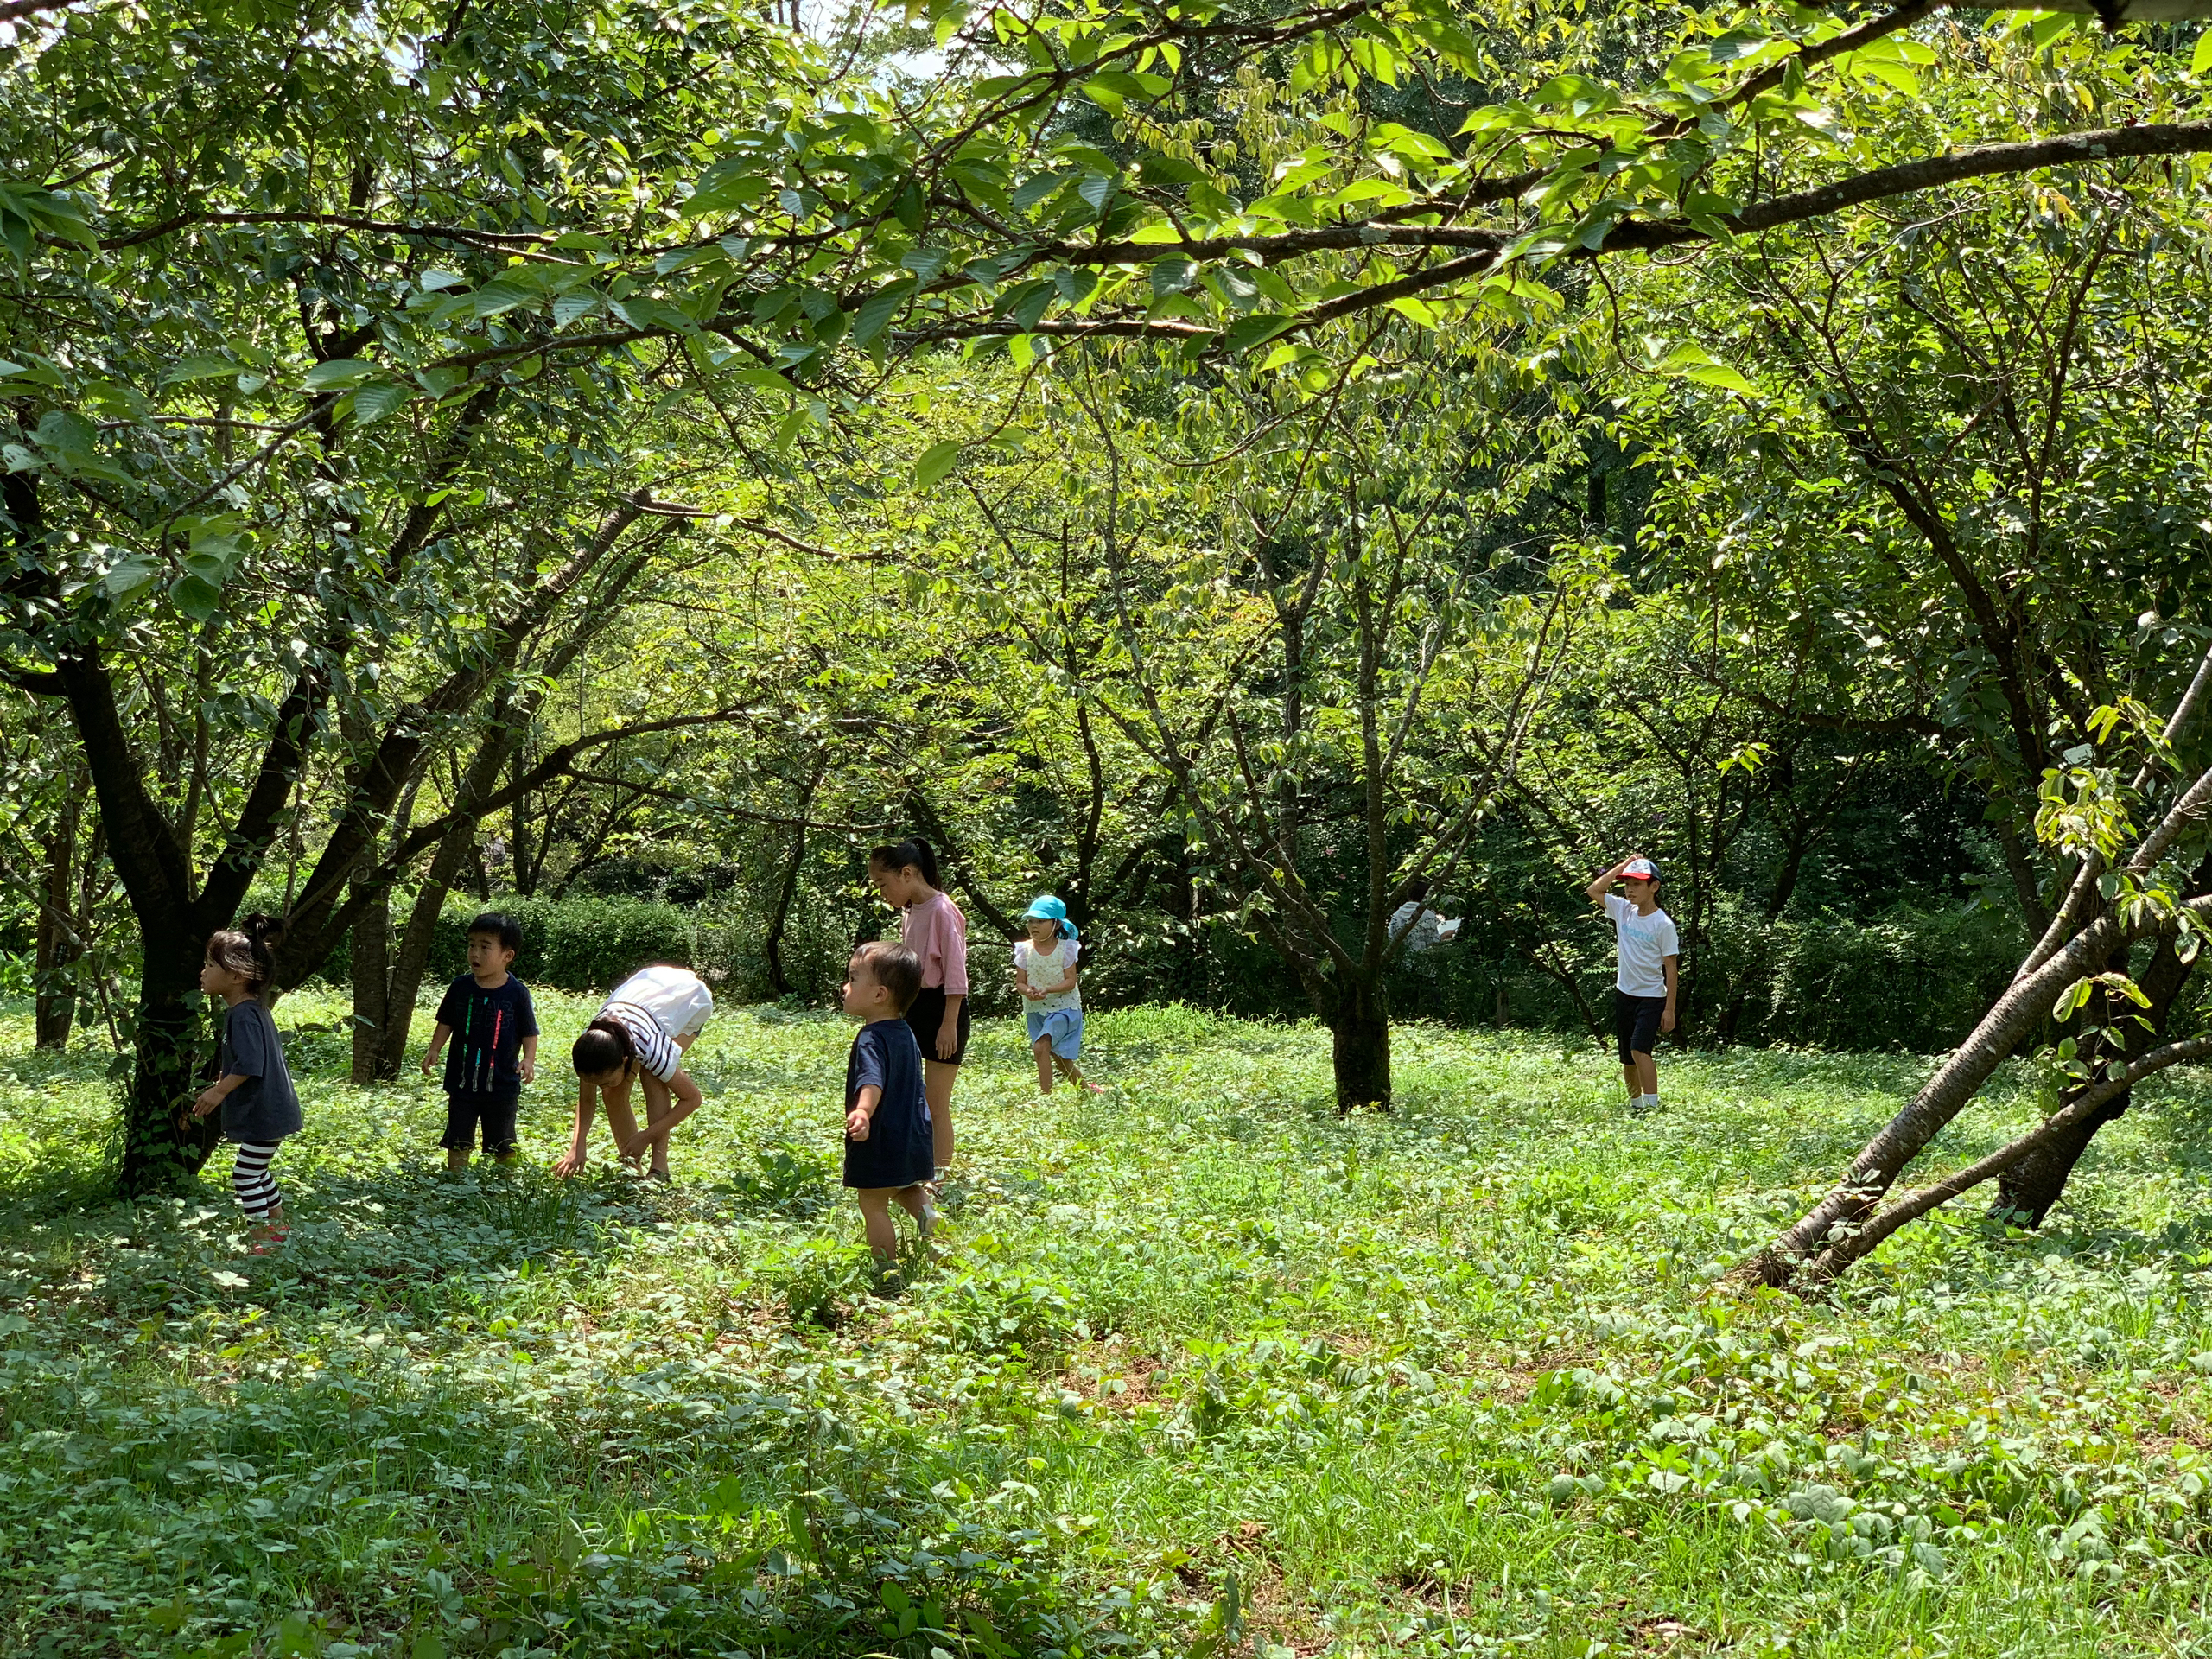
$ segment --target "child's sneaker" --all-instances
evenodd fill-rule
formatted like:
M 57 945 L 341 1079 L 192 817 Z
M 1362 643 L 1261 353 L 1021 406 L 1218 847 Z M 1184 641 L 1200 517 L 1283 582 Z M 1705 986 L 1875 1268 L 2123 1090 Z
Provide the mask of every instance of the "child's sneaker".
M 664 1185 L 672 1185 L 672 1176 L 667 1169 L 654 1167 L 646 1169 L 645 1179 L 650 1181 Z

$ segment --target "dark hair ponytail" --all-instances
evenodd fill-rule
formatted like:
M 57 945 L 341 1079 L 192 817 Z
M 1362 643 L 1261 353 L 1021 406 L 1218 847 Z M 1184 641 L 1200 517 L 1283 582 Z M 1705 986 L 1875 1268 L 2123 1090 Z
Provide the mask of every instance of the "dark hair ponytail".
M 918 869 L 931 888 L 942 890 L 944 886 L 935 853 L 928 842 L 918 837 L 908 837 L 897 842 L 874 848 L 868 857 L 870 866 L 894 871 L 912 867 Z
M 285 935 L 283 920 L 261 912 L 251 912 L 242 918 L 237 929 L 219 931 L 210 937 L 206 951 L 207 960 L 243 978 L 253 995 L 259 997 L 274 978 L 273 950 Z
M 631 1031 L 619 1020 L 604 1016 L 592 1020 L 572 1046 L 572 1063 L 578 1077 L 600 1077 L 636 1058 Z

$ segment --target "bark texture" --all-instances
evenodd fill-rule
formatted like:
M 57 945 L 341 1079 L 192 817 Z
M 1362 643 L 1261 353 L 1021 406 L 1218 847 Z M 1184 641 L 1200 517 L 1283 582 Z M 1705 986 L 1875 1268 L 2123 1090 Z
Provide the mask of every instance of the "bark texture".
M 1340 984 L 1329 1022 L 1332 1038 L 1332 1059 L 1338 1108 L 1343 1113 L 1363 1108 L 1389 1109 L 1392 1096 L 1390 1029 L 1386 991 L 1379 977 L 1372 984 L 1351 978 Z

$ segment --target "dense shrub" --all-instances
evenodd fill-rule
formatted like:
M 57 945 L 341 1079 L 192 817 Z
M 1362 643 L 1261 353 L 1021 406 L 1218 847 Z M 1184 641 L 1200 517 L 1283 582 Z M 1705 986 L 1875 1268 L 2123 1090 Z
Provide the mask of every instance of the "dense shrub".
M 432 985 L 465 972 L 467 924 L 486 908 L 499 911 L 517 920 L 524 938 L 513 970 L 526 982 L 571 991 L 603 990 L 646 963 L 666 960 L 692 966 L 715 983 L 719 966 L 710 949 L 702 957 L 700 932 L 690 914 L 671 905 L 594 895 L 553 899 L 503 895 L 486 906 L 464 894 L 449 897 L 439 918 L 429 960 L 425 983 Z M 324 965 L 321 976 L 332 982 L 344 982 L 350 974 L 349 948 L 342 944 Z
M 1709 947 L 1707 973 L 1742 1002 L 1734 1030 L 1738 1039 L 1845 1050 L 1890 1049 L 1928 1053 L 1955 1046 L 2006 987 L 2028 944 L 2016 920 L 1998 912 L 1930 912 L 1901 909 L 1864 921 L 1831 914 L 1786 918 L 1770 925 L 1724 908 Z M 1716 1016 L 1723 1011 L 1719 997 L 1708 999 Z
M 1865 920 L 1828 912 L 1791 916 L 1772 925 L 1727 901 L 1709 930 L 1688 999 L 1685 1033 L 1690 1041 L 1933 1052 L 1955 1046 L 2006 984 L 2025 944 L 2018 918 L 1996 911 L 1938 911 L 1904 906 Z M 603 990 L 644 963 L 664 960 L 691 964 L 729 1001 L 767 1001 L 761 918 L 728 893 L 697 909 L 615 896 L 494 899 L 520 923 L 524 938 L 515 970 L 527 981 L 570 991 Z M 1201 950 L 1161 930 L 1146 932 L 1105 917 L 1085 936 L 1084 1001 L 1099 1009 L 1176 1001 L 1249 1017 L 1304 1018 L 1311 1009 L 1270 950 L 1219 923 L 1205 929 Z M 1584 1020 L 1562 987 L 1522 961 L 1487 958 L 1479 944 L 1440 952 L 1421 969 L 1397 976 L 1393 1006 L 1401 1016 L 1580 1032 Z M 830 999 L 849 946 L 854 914 L 826 906 L 794 912 L 786 936 L 785 961 L 809 1001 Z M 970 916 L 969 967 L 974 1008 L 979 1016 L 1016 1014 L 1008 947 L 982 918 Z M 455 896 L 441 915 L 426 982 L 433 985 L 464 970 L 467 924 L 484 906 Z M 1611 950 L 1595 948 L 1596 920 L 1575 985 L 1600 1022 L 1610 1017 Z M 342 983 L 349 969 L 343 947 L 325 966 L 323 977 Z

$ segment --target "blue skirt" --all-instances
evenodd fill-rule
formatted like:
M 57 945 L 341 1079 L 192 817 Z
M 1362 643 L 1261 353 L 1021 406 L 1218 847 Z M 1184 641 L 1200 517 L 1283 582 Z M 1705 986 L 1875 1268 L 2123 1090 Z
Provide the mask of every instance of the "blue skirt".
M 1041 1037 L 1050 1038 L 1052 1054 L 1073 1062 L 1081 1053 L 1084 1013 L 1079 1007 L 1028 1013 L 1026 1017 L 1027 1033 L 1032 1046 Z

